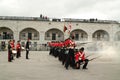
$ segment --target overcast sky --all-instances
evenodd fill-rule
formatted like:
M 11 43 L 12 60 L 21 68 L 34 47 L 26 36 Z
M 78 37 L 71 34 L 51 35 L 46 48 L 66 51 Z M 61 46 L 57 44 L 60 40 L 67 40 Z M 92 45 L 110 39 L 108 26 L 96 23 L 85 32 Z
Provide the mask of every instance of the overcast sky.
M 115 20 L 120 21 L 120 0 L 0 0 L 0 16 L 18 16 L 35 17 L 39 17 L 41 13 L 42 14 L 51 18 L 74 18 L 85 19 L 96 18 L 104 20 Z

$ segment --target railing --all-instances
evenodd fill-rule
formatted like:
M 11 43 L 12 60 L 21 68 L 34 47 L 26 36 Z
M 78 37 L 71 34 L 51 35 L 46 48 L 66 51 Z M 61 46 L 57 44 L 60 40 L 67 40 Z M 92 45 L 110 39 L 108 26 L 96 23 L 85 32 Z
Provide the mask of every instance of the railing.
M 37 21 L 48 21 L 59 22 L 63 21 L 64 22 L 81 22 L 94 23 L 114 23 L 118 24 L 119 22 L 112 20 L 105 20 L 91 19 L 81 19 L 67 18 L 61 18 L 63 19 L 57 18 L 51 18 L 43 17 L 45 18 L 37 17 L 31 17 L 17 16 L 0 16 L 0 20 L 24 20 Z
M 48 45 L 47 47 L 47 44 L 36 44 L 38 45 L 31 44 L 30 46 L 30 50 L 33 51 L 48 51 L 50 49 Z M 8 50 L 7 47 L 8 49 L 8 44 L 5 44 L 4 46 L 0 44 L 0 51 L 7 51 Z M 23 45 L 22 47 L 24 47 Z
M 13 36 L 0 36 L 0 40 L 4 40 L 13 39 Z
M 47 18 L 34 17 L 24 17 L 12 16 L 0 16 L 0 20 L 25 20 L 36 21 L 34 20 L 41 21 L 49 21 L 49 19 Z

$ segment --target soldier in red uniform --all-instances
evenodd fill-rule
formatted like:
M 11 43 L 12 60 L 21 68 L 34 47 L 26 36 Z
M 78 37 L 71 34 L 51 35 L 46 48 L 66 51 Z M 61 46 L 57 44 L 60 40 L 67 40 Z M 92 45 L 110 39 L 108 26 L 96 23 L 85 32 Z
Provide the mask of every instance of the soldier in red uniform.
M 78 69 L 80 68 L 79 57 L 80 59 L 80 52 L 77 50 L 75 53 L 75 68 Z
M 16 47 L 17 53 L 16 58 L 22 57 L 21 56 L 21 46 L 20 41 L 17 41 L 17 43 Z
M 12 40 L 11 42 L 11 46 L 14 51 L 15 48 L 15 43 L 14 45 L 15 41 L 16 40 Z
M 83 63 L 84 64 L 82 69 L 88 69 L 86 68 L 89 60 L 85 58 L 84 48 L 82 47 L 80 50 L 80 51 L 79 55 L 80 53 L 79 61 L 80 59 L 80 64 Z
M 69 65 L 73 68 L 75 67 L 74 54 L 75 44 L 73 40 L 69 38 L 66 42 L 65 46 L 66 45 L 69 46 L 69 53 L 68 53 L 65 65 L 65 68 L 68 69 Z
M 14 46 L 15 40 L 12 40 L 10 43 L 12 49 L 13 50 L 11 51 L 15 50 L 15 44 Z M 11 59 L 14 60 L 14 53 L 12 52 Z

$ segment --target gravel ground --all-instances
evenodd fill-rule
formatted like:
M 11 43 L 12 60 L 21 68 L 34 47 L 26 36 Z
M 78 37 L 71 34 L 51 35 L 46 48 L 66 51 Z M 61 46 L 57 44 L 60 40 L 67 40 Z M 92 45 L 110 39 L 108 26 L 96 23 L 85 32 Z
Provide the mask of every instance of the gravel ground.
M 53 57 L 48 54 L 50 52 L 44 51 L 30 51 L 29 57 L 31 58 L 28 60 L 25 59 L 25 51 L 22 52 L 22 56 L 18 59 L 13 60 L 13 62 L 8 62 L 7 59 L 7 51 L 2 52 L 1 50 L 0 55 L 0 80 L 120 80 L 120 62 L 118 60 L 120 59 L 114 61 L 113 59 L 109 58 L 100 58 L 96 60 L 89 62 L 88 66 L 88 70 L 81 70 L 83 69 L 78 70 L 70 68 L 67 70 L 62 66 L 61 62 L 58 61 L 58 59 Z

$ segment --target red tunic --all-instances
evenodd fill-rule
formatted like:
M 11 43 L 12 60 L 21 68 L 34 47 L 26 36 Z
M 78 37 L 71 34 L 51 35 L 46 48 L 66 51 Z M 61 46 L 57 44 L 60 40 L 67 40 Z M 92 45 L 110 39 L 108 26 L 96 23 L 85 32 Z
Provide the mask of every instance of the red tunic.
M 70 45 L 70 41 L 72 40 L 68 39 L 64 41 L 64 46 L 68 47 L 66 46 Z
M 79 61 L 80 53 L 81 52 L 76 52 L 75 57 L 75 62 L 78 62 Z
M 16 46 L 17 51 L 19 49 L 21 49 L 21 46 L 19 42 Z
M 75 42 L 70 39 L 68 39 L 64 41 L 64 45 L 67 46 L 71 46 L 75 47 Z
M 85 60 L 85 53 L 84 52 L 80 52 L 80 56 L 81 60 Z
M 16 49 L 15 48 L 14 42 L 11 42 L 11 45 L 12 49 Z

